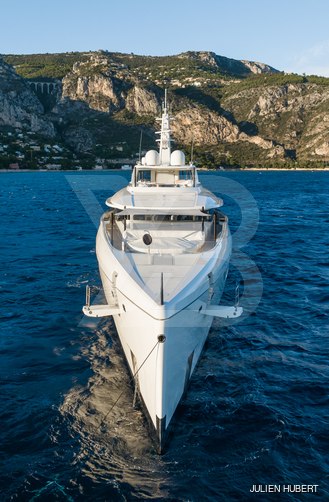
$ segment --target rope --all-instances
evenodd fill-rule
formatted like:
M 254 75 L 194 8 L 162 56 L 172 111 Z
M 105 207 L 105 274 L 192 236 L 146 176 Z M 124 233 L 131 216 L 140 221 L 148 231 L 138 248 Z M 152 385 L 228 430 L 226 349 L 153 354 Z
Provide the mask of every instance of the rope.
M 130 384 L 134 380 L 138 373 L 141 369 L 148 359 L 160 342 L 159 340 L 158 340 L 140 366 L 130 379 Z M 103 425 L 111 411 L 112 411 L 117 404 L 120 399 L 125 392 L 125 390 L 123 390 L 118 397 L 112 406 L 101 421 L 98 427 L 97 426 L 98 431 Z

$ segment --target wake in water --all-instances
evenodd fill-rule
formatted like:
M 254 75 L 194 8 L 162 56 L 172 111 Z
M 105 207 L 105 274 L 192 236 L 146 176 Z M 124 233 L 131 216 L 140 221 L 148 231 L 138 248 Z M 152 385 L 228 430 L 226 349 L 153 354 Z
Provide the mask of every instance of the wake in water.
M 72 436 L 78 441 L 78 451 L 74 454 L 73 465 L 78 466 L 82 474 L 97 482 L 103 481 L 108 482 L 120 493 L 120 484 L 127 483 L 147 495 L 154 495 L 154 479 L 148 488 L 147 480 L 154 471 L 157 454 L 155 448 L 148 435 L 148 427 L 142 411 L 133 405 L 134 394 L 131 379 L 124 361 L 123 354 L 112 322 L 102 321 L 92 333 L 92 342 L 82 349 L 82 356 L 89 360 L 93 374 L 89 379 L 87 385 L 83 387 L 79 385 L 72 387 L 66 395 L 63 403 L 60 408 L 60 412 L 64 418 Z M 158 481 L 163 482 L 163 474 Z M 91 320 L 85 319 L 88 324 Z

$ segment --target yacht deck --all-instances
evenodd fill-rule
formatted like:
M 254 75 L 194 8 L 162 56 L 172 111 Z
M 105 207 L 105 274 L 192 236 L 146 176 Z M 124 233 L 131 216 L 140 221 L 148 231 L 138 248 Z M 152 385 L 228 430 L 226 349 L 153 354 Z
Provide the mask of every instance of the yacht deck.
M 103 217 L 103 223 L 108 241 L 115 249 L 130 253 L 138 253 L 150 255 L 172 255 L 201 253 L 214 247 L 226 223 L 227 219 L 225 215 L 219 211 L 214 211 L 212 215 L 199 212 L 202 216 L 197 215 L 179 214 L 166 215 L 162 214 L 129 214 L 125 211 L 119 212 L 113 210 L 107 212 Z

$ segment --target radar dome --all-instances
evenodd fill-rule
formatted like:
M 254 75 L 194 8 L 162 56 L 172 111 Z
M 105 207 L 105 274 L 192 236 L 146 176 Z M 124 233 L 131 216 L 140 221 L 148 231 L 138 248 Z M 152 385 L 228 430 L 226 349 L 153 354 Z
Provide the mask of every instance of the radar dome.
M 159 165 L 159 155 L 157 151 L 155 150 L 151 150 L 147 152 L 145 156 L 145 163 L 148 167 L 149 166 Z
M 184 166 L 185 164 L 185 156 L 184 152 L 179 150 L 174 150 L 171 155 L 171 159 L 170 164 L 174 166 Z

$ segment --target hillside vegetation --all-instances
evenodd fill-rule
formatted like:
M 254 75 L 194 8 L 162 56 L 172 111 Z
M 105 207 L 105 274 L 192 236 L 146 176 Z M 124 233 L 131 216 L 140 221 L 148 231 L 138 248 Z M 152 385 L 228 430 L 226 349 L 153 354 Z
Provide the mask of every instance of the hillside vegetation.
M 141 131 L 143 132 L 143 149 L 154 147 L 155 118 L 160 112 L 165 87 L 169 89 L 170 106 L 176 120 L 172 123 L 173 136 L 177 146 L 189 151 L 193 142 L 196 159 L 200 165 L 211 167 L 219 165 L 249 167 L 322 167 L 329 163 L 329 79 L 324 77 L 288 74 L 279 71 L 266 64 L 232 59 L 209 52 L 188 52 L 172 56 L 159 57 L 98 51 L 81 53 L 75 52 L 59 54 L 5 55 L 0 70 L 0 92 L 7 104 L 0 113 L 0 127 L 12 127 L 16 133 L 22 129 L 49 136 L 78 161 L 86 156 L 93 162 L 97 160 L 105 164 L 117 158 L 134 159 L 138 151 Z M 28 82 L 53 83 L 54 87 L 44 88 Z M 9 93 L 10 89 L 15 90 L 15 95 Z

